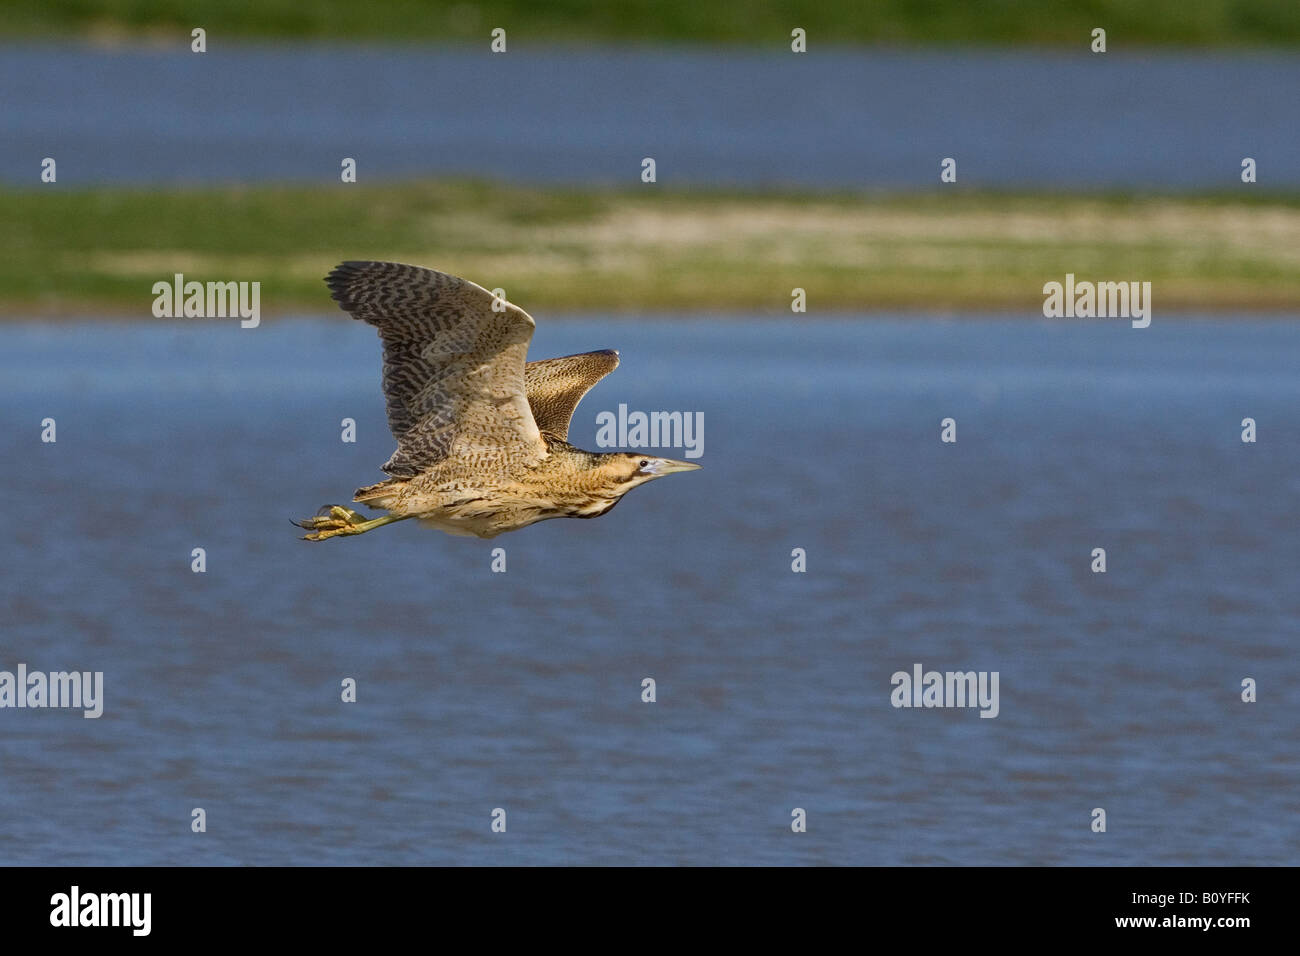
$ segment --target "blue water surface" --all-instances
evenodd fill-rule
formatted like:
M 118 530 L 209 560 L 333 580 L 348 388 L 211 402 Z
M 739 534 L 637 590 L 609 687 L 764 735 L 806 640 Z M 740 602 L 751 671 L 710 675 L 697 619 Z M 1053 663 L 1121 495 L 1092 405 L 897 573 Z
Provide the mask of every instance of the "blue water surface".
M 1300 56 L 1287 53 L 1135 52 L 1114 36 L 1111 52 L 1065 51 L 841 50 L 815 37 L 808 53 L 699 48 L 569 49 L 536 46 L 517 34 L 505 55 L 480 47 L 236 44 L 212 30 L 207 54 L 190 53 L 188 35 L 178 35 L 172 48 L 101 48 L 72 44 L 0 45 L 0 181 L 38 187 L 42 158 L 56 158 L 60 184 L 290 180 L 338 184 L 343 157 L 356 159 L 359 183 L 426 175 L 486 176 L 519 182 L 641 185 L 642 159 L 656 159 L 657 188 L 708 185 L 937 189 L 942 159 L 957 160 L 958 185 L 1053 189 L 1239 189 L 1242 158 L 1258 161 L 1258 189 L 1300 189 Z
M 236 322 L 12 324 L 0 328 L 0 448 L 6 504 L 0 583 L 0 667 L 104 672 L 104 715 L 95 721 L 65 710 L 0 710 L 0 864 L 1295 864 L 1300 854 L 1297 626 L 1300 560 L 1300 323 L 1156 318 L 1147 330 L 1112 321 L 989 319 L 772 322 L 648 317 L 539 319 L 533 357 L 618 347 L 624 364 L 580 406 L 570 438 L 592 448 L 599 411 L 628 408 L 704 412 L 704 470 L 649 484 L 598 521 L 551 521 L 490 541 L 453 538 L 408 522 L 325 544 L 304 543 L 289 522 L 374 480 L 391 449 L 378 382 L 380 349 L 371 329 L 343 318 L 284 320 L 244 331 Z M 1001 713 L 891 707 L 891 674 L 919 662 L 928 669 L 998 671 Z M 356 419 L 358 442 L 340 442 L 341 420 Z M 956 420 L 957 443 L 940 442 L 940 420 Z M 57 420 L 57 443 L 40 442 L 42 419 Z M 791 833 L 792 809 L 807 810 L 807 833 Z M 1245 677 L 1258 681 L 1258 703 L 1241 702 Z M 1258 442 L 1240 441 L 1244 417 L 1257 421 Z M 1095 547 L 1106 548 L 1107 573 L 1090 572 Z M 358 681 L 357 703 L 339 700 L 346 677 Z M 491 573 L 494 547 L 506 549 L 507 573 Z M 207 833 L 190 832 L 194 807 L 206 810 Z M 507 833 L 490 832 L 493 809 L 507 811 Z M 794 548 L 807 551 L 807 573 L 791 573 Z M 1095 807 L 1107 810 L 1107 833 L 1090 830 Z M 657 681 L 657 702 L 641 702 L 643 678 Z M 207 572 L 190 571 L 195 547 L 206 549 Z

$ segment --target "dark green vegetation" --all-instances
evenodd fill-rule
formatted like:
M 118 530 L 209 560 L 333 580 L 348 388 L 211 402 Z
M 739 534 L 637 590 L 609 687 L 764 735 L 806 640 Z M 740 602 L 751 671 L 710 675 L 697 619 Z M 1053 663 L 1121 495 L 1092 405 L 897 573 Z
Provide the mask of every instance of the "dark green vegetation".
M 193 26 L 205 27 L 213 46 L 223 37 L 486 43 L 491 28 L 506 28 L 511 45 L 602 42 L 736 43 L 775 48 L 787 47 L 792 27 L 804 27 L 812 44 L 1008 44 L 1086 48 L 1092 27 L 1106 28 L 1111 51 L 1144 46 L 1288 46 L 1300 44 L 1300 4 L 1293 0 L 838 0 L 620 0 L 606 3 L 575 0 L 377 0 L 18 0 L 6 0 L 0 30 L 5 35 L 94 35 L 98 36 L 187 35 Z

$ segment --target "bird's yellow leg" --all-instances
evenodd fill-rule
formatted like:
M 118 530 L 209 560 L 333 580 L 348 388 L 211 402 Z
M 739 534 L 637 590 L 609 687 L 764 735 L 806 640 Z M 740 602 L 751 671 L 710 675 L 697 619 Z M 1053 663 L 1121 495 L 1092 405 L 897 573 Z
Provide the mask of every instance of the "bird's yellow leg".
M 305 536 L 303 540 L 318 541 L 337 536 L 361 534 L 380 526 L 400 520 L 405 516 L 386 515 L 369 520 L 354 510 L 337 505 L 328 507 L 328 512 L 295 523 L 300 527 L 313 532 Z

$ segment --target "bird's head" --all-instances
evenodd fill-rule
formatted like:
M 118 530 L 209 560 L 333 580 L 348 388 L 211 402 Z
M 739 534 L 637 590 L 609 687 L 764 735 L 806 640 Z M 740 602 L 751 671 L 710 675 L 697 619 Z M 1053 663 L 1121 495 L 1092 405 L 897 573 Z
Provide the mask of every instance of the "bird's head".
M 602 456 L 605 460 L 600 465 L 601 470 L 620 495 L 646 482 L 671 474 L 700 469 L 700 465 L 689 462 L 652 456 L 641 453 L 626 453 L 620 452 Z

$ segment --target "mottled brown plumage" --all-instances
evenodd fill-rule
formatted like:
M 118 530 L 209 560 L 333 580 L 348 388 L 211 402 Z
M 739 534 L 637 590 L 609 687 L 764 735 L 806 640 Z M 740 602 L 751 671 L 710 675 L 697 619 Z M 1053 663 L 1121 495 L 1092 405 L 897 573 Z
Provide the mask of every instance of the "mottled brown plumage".
M 538 429 L 567 441 L 569 425 L 578 402 L 594 385 L 619 365 L 619 354 L 613 350 L 598 351 L 526 363 L 525 369 L 525 386 L 527 398 Z
M 302 523 L 309 541 L 362 533 L 389 522 L 414 517 L 450 533 L 490 537 L 553 517 L 595 517 L 607 512 L 633 487 L 663 475 L 698 468 L 694 464 L 637 454 L 586 452 L 567 443 L 568 429 L 575 407 L 588 390 L 618 365 L 618 353 L 608 350 L 529 363 L 524 362 L 535 323 L 527 313 L 468 280 L 419 267 L 383 262 L 344 262 L 326 277 L 333 296 L 345 311 L 377 328 L 384 347 L 383 378 L 389 425 L 399 447 L 383 468 L 391 478 L 356 491 L 355 501 L 386 510 L 385 516 L 368 520 L 350 509 L 332 506 Z

